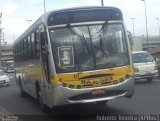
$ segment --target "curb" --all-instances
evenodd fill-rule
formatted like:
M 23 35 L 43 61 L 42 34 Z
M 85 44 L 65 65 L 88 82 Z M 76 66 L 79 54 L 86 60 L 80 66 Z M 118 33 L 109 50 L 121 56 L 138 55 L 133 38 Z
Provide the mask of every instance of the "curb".
M 1 107 L 0 108 L 0 113 L 1 117 L 3 115 L 13 115 L 5 109 Z

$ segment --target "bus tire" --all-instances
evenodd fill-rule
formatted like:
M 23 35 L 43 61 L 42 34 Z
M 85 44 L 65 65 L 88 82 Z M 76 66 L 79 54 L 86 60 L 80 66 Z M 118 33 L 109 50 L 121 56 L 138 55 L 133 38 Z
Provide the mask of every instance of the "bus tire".
M 20 93 L 21 97 L 26 97 L 26 93 L 23 91 L 21 79 L 19 77 L 19 85 Z
M 51 109 L 49 107 L 44 104 L 43 103 L 42 97 L 42 93 L 40 88 L 38 84 L 36 84 L 36 88 L 37 100 L 43 113 L 50 113 L 51 111 Z

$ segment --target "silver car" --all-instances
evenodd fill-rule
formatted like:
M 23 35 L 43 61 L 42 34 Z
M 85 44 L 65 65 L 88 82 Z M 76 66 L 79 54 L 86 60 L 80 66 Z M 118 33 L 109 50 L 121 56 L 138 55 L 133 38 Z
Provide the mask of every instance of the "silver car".
M 1 70 L 0 71 L 0 86 L 9 86 L 10 84 L 10 80 L 8 76 Z

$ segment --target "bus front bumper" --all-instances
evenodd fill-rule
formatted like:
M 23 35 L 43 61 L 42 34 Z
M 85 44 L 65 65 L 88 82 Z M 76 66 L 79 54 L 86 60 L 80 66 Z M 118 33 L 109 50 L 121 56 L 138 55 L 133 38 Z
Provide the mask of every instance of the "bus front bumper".
M 121 97 L 132 97 L 132 96 L 134 93 L 134 86 L 135 84 L 134 77 L 130 77 L 130 78 L 126 80 L 122 83 L 116 85 L 108 86 L 97 87 L 93 88 L 77 89 L 73 89 L 61 86 L 58 86 L 54 88 L 54 92 L 56 92 L 56 97 L 53 97 L 53 106 L 59 105 L 63 105 L 77 103 L 84 103 L 95 102 L 100 101 L 109 100 Z M 101 95 L 92 95 L 92 91 L 94 90 L 105 90 L 105 94 Z

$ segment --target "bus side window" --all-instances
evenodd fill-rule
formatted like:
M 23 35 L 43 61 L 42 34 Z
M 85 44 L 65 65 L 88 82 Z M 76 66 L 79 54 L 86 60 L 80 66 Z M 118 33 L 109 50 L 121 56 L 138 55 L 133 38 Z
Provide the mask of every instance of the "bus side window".
M 14 55 L 16 62 L 17 60 L 17 45 L 15 45 L 15 55 Z
M 21 60 L 23 61 L 25 57 L 24 54 L 25 54 L 24 51 L 25 53 L 24 41 L 23 39 L 22 44 L 22 49 L 23 47 L 22 54 L 21 58 L 22 56 Z
M 21 61 L 25 60 L 24 59 L 24 40 L 22 40 L 21 43 L 21 49 L 22 47 L 21 56 Z
M 35 55 L 35 47 L 34 49 L 35 43 L 34 44 L 35 39 L 35 34 L 33 32 L 31 35 L 31 58 L 34 59 Z
M 13 59 L 16 60 L 16 55 L 15 57 L 16 53 L 16 46 L 13 46 Z
M 20 57 L 20 61 L 22 61 L 22 48 L 23 50 L 22 46 L 22 42 L 20 40 L 19 46 L 20 44 L 20 52 L 19 53 Z
M 16 46 L 16 59 L 18 62 L 18 43 Z
M 31 45 L 31 38 L 29 34 L 28 39 L 28 59 L 31 59 L 31 52 L 32 54 Z
M 42 54 L 48 54 L 48 49 L 47 51 L 46 44 L 48 43 L 47 39 L 47 35 L 46 32 L 41 32 L 40 35 L 41 49 Z
M 19 43 L 17 45 L 17 58 L 18 62 L 20 60 L 19 51 L 20 53 Z
M 36 33 L 35 38 L 35 55 L 36 59 L 39 59 L 40 57 L 40 47 L 39 34 L 39 30 L 37 28 L 35 35 Z
M 17 43 L 16 52 L 16 58 L 18 62 L 18 45 Z
M 28 50 L 28 38 L 26 38 L 26 60 L 28 60 L 29 53 Z

